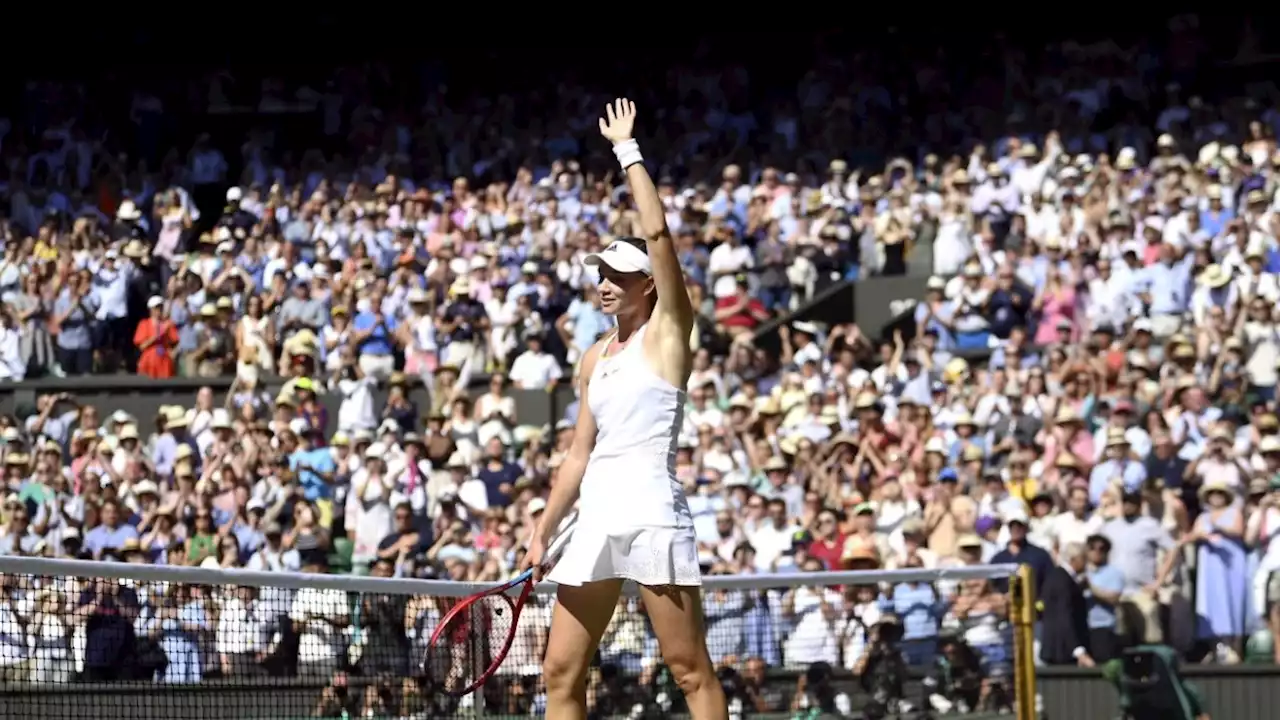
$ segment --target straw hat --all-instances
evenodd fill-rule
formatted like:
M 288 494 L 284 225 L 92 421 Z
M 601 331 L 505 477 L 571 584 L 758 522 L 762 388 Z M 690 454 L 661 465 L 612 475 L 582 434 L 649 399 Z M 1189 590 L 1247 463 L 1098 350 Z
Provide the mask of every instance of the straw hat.
M 785 460 L 779 456 L 770 456 L 762 468 L 765 472 L 776 471 L 786 471 L 788 466 Z
M 171 406 L 165 410 L 165 428 L 170 429 L 189 426 L 191 419 L 186 411 L 180 406 Z
M 1066 468 L 1079 470 L 1081 466 L 1079 460 L 1072 454 L 1068 452 L 1060 452 L 1055 460 L 1054 465 L 1055 468 Z
M 1217 264 L 1212 264 L 1207 267 L 1200 277 L 1200 282 L 1209 287 L 1215 289 L 1223 286 L 1230 282 L 1230 274 Z
M 1206 502 L 1209 495 L 1214 492 L 1220 492 L 1226 495 L 1228 499 L 1228 504 L 1233 503 L 1237 497 L 1237 489 L 1221 480 L 1215 480 L 1203 484 L 1199 490 L 1198 495 L 1202 503 Z
M 1084 422 L 1082 417 L 1076 412 L 1069 408 L 1060 408 L 1054 419 L 1055 425 L 1073 424 L 1077 423 L 1081 424 Z
M 879 403 L 879 397 L 875 392 L 865 391 L 858 394 L 855 399 L 854 406 L 856 410 L 873 409 L 878 407 Z

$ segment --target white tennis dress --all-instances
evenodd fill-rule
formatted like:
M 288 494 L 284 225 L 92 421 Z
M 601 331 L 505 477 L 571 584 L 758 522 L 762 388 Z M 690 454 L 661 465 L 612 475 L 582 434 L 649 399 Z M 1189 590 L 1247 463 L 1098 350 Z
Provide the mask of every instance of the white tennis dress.
M 641 327 L 625 348 L 611 357 L 601 352 L 588 383 L 588 402 L 599 432 L 581 485 L 577 526 L 563 554 L 547 578 L 560 584 L 573 585 L 614 578 L 626 578 L 645 585 L 702 585 L 691 512 L 682 487 L 675 474 L 677 439 L 684 419 L 685 393 L 654 373 L 642 353 L 645 327 Z

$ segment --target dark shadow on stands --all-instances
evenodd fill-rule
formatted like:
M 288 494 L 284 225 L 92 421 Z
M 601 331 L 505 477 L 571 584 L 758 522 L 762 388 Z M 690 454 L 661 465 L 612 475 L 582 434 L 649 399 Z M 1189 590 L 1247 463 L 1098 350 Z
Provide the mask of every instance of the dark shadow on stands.
M 879 276 L 851 281 L 843 281 L 817 294 L 815 298 L 791 314 L 777 318 L 765 323 L 754 332 L 753 339 L 756 346 L 774 354 L 780 351 L 780 342 L 777 331 L 781 325 L 799 320 L 813 322 L 828 326 L 856 322 L 863 334 L 869 338 L 891 337 L 890 324 L 910 318 L 911 313 L 893 313 L 897 306 L 920 300 L 924 297 L 929 275 L 910 275 L 889 277 Z M 912 336 L 904 331 L 904 337 Z
M 856 281 L 844 280 L 820 291 L 809 301 L 792 313 L 779 316 L 764 323 L 752 333 L 753 341 L 756 346 L 775 356 L 780 352 L 781 345 L 777 330 L 785 324 L 797 321 L 805 321 L 818 323 L 829 326 L 851 322 L 856 317 L 855 290 Z

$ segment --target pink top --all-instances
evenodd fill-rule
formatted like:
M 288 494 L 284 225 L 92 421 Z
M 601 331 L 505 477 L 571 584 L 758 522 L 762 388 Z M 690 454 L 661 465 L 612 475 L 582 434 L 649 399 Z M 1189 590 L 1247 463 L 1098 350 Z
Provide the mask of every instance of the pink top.
M 1035 340 L 1036 344 L 1051 344 L 1057 342 L 1057 325 L 1062 320 L 1073 321 L 1076 302 L 1076 294 L 1074 289 L 1065 287 L 1055 292 L 1046 294 L 1041 310 L 1041 321 L 1037 329 Z M 1072 338 L 1075 339 L 1075 330 L 1073 326 Z

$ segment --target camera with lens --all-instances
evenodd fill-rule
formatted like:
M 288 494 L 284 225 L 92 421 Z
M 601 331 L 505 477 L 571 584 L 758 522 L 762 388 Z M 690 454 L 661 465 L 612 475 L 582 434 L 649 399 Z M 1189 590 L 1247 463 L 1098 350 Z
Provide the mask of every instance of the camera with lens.
M 871 696 L 872 702 L 888 710 L 897 706 L 904 698 L 904 691 L 907 678 L 907 664 L 899 646 L 903 633 L 903 629 L 896 615 L 888 614 L 870 629 L 870 642 L 866 651 L 867 657 L 860 679 L 863 690 Z
M 838 712 L 837 705 L 837 692 L 832 683 L 833 670 L 830 663 L 819 661 L 811 664 L 805 671 L 803 690 L 807 700 L 807 706 L 811 711 L 815 710 L 823 714 L 833 714 Z
M 978 707 L 982 695 L 983 671 L 981 657 L 963 638 L 952 632 L 940 636 L 939 651 L 932 673 L 925 681 L 928 706 L 941 713 L 957 712 L 961 714 L 970 712 Z

